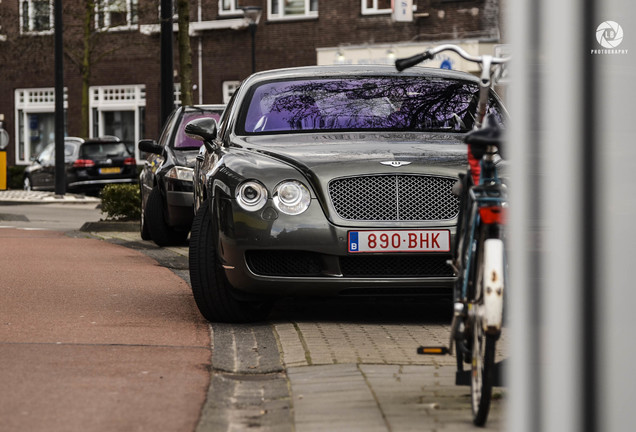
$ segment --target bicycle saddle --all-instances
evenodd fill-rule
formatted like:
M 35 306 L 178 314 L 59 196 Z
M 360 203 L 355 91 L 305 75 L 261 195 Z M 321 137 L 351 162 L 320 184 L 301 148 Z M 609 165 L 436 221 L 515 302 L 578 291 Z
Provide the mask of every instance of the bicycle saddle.
M 475 154 L 479 153 L 483 154 L 487 146 L 492 145 L 498 147 L 500 155 L 502 153 L 503 139 L 503 129 L 498 124 L 493 116 L 487 116 L 484 127 L 467 133 L 464 138 L 464 142 L 470 145 L 472 150 Z

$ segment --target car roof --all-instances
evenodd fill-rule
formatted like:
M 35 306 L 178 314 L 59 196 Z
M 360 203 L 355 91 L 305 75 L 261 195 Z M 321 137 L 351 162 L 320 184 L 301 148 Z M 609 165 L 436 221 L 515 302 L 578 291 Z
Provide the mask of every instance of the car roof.
M 318 66 L 307 66 L 279 69 L 257 72 L 245 80 L 245 82 L 265 81 L 275 79 L 328 77 L 337 76 L 372 76 L 377 75 L 414 76 L 419 76 L 423 78 L 440 78 L 466 80 L 474 82 L 479 82 L 478 78 L 470 73 L 429 67 L 417 66 L 398 72 L 394 65 L 320 65 Z
M 203 104 L 201 105 L 183 106 L 182 108 L 184 112 L 210 111 L 212 112 L 221 111 L 221 112 L 225 109 L 226 105 L 222 104 Z

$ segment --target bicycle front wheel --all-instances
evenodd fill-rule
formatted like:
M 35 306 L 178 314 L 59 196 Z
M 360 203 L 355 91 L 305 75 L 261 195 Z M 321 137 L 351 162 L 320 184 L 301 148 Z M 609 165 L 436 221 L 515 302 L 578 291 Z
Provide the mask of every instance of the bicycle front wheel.
M 485 334 L 479 320 L 475 320 L 473 330 L 472 363 L 471 386 L 471 400 L 473 419 L 473 423 L 478 426 L 482 426 L 486 423 L 489 413 L 495 369 L 495 350 L 497 337 Z

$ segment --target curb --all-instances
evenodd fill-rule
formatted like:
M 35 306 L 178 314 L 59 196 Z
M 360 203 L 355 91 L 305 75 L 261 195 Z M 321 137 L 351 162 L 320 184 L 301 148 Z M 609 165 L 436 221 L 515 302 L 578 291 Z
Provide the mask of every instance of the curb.
M 85 222 L 80 229 L 81 232 L 134 232 L 139 230 L 139 221 L 98 221 L 96 222 Z

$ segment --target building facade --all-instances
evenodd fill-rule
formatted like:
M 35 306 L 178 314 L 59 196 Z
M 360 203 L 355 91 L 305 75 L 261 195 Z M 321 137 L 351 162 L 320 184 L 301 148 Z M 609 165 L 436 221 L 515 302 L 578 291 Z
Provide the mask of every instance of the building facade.
M 318 64 L 391 63 L 396 58 L 414 54 L 442 41 L 460 44 L 472 53 L 492 52 L 500 42 L 500 0 L 394 0 L 396 10 L 391 9 L 392 0 L 190 0 L 190 36 L 193 70 L 193 103 L 225 103 L 243 79 L 255 70 Z M 92 9 L 87 9 L 87 0 L 66 0 L 63 7 L 65 131 L 68 136 L 81 136 L 83 111 L 88 113 L 88 137 L 114 135 L 125 141 L 135 143 L 142 138 L 158 138 L 161 129 L 160 96 L 161 45 L 160 40 L 160 0 L 96 0 Z M 0 5 L 0 118 L 11 139 L 6 153 L 9 165 L 26 165 L 47 144 L 54 141 L 54 0 L 1 0 Z M 473 71 L 456 57 L 448 56 L 430 62 L 429 66 Z M 259 6 L 262 12 L 254 31 L 250 31 L 242 7 Z M 179 85 L 177 78 L 178 53 L 176 39 L 178 28 L 175 15 L 174 34 L 175 104 L 179 103 Z

